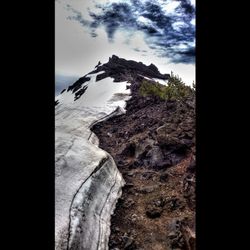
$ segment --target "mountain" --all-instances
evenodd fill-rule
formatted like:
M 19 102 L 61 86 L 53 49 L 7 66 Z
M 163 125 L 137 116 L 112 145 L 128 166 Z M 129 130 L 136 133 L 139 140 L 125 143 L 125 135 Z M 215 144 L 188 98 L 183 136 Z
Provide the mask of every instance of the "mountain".
M 148 78 L 160 80 L 166 80 L 171 76 L 168 74 L 162 74 L 158 71 L 157 67 L 153 64 L 147 66 L 140 62 L 139 63 L 132 60 L 126 60 L 113 55 L 106 64 L 101 65 L 100 61 L 96 67 L 96 69 L 92 71 L 88 74 L 80 78 L 73 84 L 68 87 L 66 92 L 72 91 L 75 95 L 75 100 L 79 98 L 86 90 L 88 86 L 85 83 L 91 79 L 87 76 L 90 74 L 98 74 L 95 81 L 99 81 L 108 77 L 113 78 L 114 82 L 118 82 L 127 81 L 131 80 L 137 77 L 143 76 Z M 64 89 L 60 92 L 63 93 L 66 89 Z
M 194 231 L 195 219 L 195 90 L 183 84 L 179 78 L 171 74 L 161 74 L 154 64 L 147 66 L 142 63 L 123 59 L 113 55 L 106 64 L 98 62 L 94 70 L 80 78 L 74 83 L 65 89 L 56 97 L 55 118 L 56 125 L 55 130 L 56 173 L 55 184 L 56 193 L 55 218 L 55 229 L 56 249 L 182 249 L 195 249 L 195 236 Z

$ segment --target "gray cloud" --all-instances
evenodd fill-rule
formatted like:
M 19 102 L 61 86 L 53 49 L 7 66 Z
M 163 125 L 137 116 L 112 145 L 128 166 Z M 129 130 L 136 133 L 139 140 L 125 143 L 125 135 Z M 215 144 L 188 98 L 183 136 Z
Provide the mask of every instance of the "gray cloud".
M 89 32 L 92 37 L 97 37 L 97 32 L 96 31 L 100 26 L 104 26 L 110 41 L 113 41 L 114 37 L 116 31 L 122 28 L 130 32 L 141 31 L 145 34 L 145 40 L 149 47 L 155 50 L 158 55 L 168 57 L 172 62 L 190 64 L 194 63 L 195 59 L 195 47 L 194 43 L 195 37 L 195 27 L 191 22 L 194 17 L 195 19 L 195 9 L 189 0 L 175 0 L 179 2 L 179 4 L 173 12 L 166 12 L 158 1 L 151 1 L 132 0 L 124 2 L 108 3 L 104 5 L 100 4 L 96 4 L 97 13 L 93 10 L 88 12 L 91 18 L 92 16 L 92 21 L 87 21 L 80 12 L 76 10 L 69 5 L 66 6 L 72 13 L 69 19 L 77 21 L 83 26 L 89 28 Z M 141 48 L 133 48 L 138 52 Z M 165 2 L 171 2 L 169 0 Z

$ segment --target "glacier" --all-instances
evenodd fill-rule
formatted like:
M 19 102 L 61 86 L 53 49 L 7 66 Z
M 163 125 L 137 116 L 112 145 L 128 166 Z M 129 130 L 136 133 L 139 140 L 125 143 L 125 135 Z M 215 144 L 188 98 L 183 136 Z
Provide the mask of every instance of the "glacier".
M 108 77 L 96 82 L 96 76 L 104 72 L 97 72 L 99 73 L 85 75 L 91 79 L 84 83 L 81 88 L 87 87 L 83 95 L 79 99 L 75 100 L 73 91 L 65 91 L 56 97 L 57 104 L 55 108 L 55 250 L 75 249 L 82 250 L 101 250 L 108 249 L 108 241 L 110 233 L 110 220 L 117 201 L 121 194 L 121 190 L 125 183 L 112 157 L 106 152 L 98 147 L 98 139 L 91 131 L 91 126 L 97 122 L 115 115 L 119 115 L 125 113 L 125 106 L 126 102 L 130 97 L 129 82 L 113 82 L 112 78 Z

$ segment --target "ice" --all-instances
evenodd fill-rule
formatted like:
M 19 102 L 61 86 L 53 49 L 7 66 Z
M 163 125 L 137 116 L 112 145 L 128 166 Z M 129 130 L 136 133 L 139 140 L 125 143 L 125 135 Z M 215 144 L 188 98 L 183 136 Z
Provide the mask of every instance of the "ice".
M 109 226 L 111 213 L 113 212 L 116 201 L 121 194 L 121 188 L 125 183 L 112 158 L 112 157 L 98 147 L 98 138 L 90 132 L 90 128 L 93 123 L 98 120 L 120 112 L 124 112 L 125 104 L 125 100 L 129 99 L 130 90 L 126 89 L 128 82 L 113 82 L 113 78 L 106 78 L 96 82 L 96 77 L 100 73 L 88 75 L 91 79 L 85 83 L 88 87 L 84 94 L 74 102 L 74 93 L 65 91 L 56 97 L 59 102 L 55 109 L 55 215 L 55 237 L 56 249 L 61 250 L 74 245 L 79 245 L 77 249 L 108 249 Z M 70 229 L 70 234 L 68 238 L 68 229 Z M 88 214 L 87 218 L 82 215 Z M 105 163 L 100 163 L 105 159 Z M 118 105 L 120 108 L 116 109 Z

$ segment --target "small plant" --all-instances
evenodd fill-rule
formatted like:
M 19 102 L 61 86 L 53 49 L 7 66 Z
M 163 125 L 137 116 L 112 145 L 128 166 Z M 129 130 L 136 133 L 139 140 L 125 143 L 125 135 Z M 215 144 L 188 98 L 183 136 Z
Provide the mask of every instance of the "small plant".
M 157 96 L 164 100 L 180 100 L 184 98 L 194 94 L 195 92 L 195 86 L 194 84 L 192 89 L 190 86 L 185 85 L 181 78 L 177 75 L 174 75 L 172 71 L 167 86 L 157 83 L 151 83 L 153 82 L 147 80 L 143 80 L 139 91 L 142 96 Z

